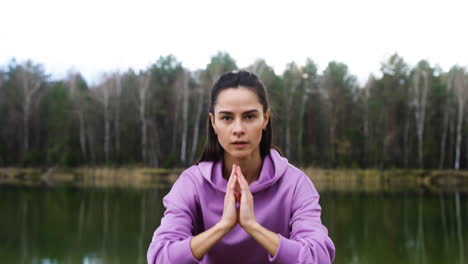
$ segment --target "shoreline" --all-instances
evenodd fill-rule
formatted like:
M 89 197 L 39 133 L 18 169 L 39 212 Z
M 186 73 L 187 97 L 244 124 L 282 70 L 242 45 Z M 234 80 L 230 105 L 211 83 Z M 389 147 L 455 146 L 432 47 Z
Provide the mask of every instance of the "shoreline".
M 400 191 L 412 191 L 424 189 L 433 192 L 468 192 L 468 171 L 445 170 L 395 169 L 387 170 L 363 169 L 333 169 L 303 168 L 302 170 L 306 173 L 320 192 L 365 192 Z M 81 188 L 95 187 L 100 188 L 132 188 L 136 189 L 153 188 L 169 188 L 177 179 L 179 175 L 184 169 L 166 169 L 123 167 L 118 168 L 96 167 L 61 168 L 53 167 L 51 168 L 0 168 L 0 185 L 6 185 L 40 187 L 42 186 L 55 187 L 69 186 Z

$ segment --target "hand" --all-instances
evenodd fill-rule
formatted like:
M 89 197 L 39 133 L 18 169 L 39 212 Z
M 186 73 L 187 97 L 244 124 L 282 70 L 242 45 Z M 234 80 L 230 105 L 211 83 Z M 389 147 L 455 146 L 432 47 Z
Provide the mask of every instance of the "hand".
M 248 183 L 245 178 L 241 171 L 240 167 L 236 166 L 236 175 L 237 183 L 239 184 L 241 192 L 240 198 L 239 219 L 239 223 L 243 229 L 247 231 L 249 229 L 253 227 L 257 224 L 254 213 L 254 201 L 252 193 L 250 191 Z
M 236 165 L 233 165 L 232 171 L 227 184 L 227 188 L 224 200 L 223 214 L 219 223 L 220 225 L 229 229 L 230 230 L 236 226 L 238 222 L 238 212 L 236 208 L 236 186 L 238 177 L 236 173 Z

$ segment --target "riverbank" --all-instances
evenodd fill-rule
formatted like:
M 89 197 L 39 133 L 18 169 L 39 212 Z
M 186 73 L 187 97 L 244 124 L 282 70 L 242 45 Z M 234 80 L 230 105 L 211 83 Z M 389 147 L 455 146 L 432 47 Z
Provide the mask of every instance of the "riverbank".
M 468 171 L 442 170 L 403 170 L 395 169 L 383 171 L 379 170 L 341 169 L 329 169 L 305 168 L 304 170 L 311 179 L 319 191 L 342 192 L 371 192 L 394 191 L 413 191 L 422 189 L 435 192 L 444 191 L 453 191 L 468 192 Z M 83 188 L 95 187 L 100 188 L 165 188 L 173 184 L 183 169 L 132 168 L 128 167 L 116 168 L 98 168 L 86 167 L 69 169 L 55 168 L 0 168 L 0 185 L 47 186 L 51 187 L 68 186 Z

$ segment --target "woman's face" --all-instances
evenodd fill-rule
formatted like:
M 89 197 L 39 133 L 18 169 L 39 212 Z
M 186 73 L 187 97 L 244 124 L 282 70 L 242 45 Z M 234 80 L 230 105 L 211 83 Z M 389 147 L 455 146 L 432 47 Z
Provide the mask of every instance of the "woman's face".
M 219 93 L 216 104 L 214 107 L 214 116 L 210 113 L 210 117 L 211 123 L 217 135 L 218 141 L 226 153 L 234 158 L 245 158 L 259 153 L 259 146 L 262 136 L 262 130 L 266 128 L 270 114 L 270 109 L 264 114 L 263 107 L 260 103 L 256 94 L 245 87 L 241 86 L 237 88 L 228 88 Z

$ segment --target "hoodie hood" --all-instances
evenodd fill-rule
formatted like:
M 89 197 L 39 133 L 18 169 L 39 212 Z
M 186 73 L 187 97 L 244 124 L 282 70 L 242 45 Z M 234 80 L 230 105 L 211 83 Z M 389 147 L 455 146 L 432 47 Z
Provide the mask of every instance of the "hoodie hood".
M 270 149 L 269 154 L 264 158 L 260 175 L 258 179 L 249 185 L 251 193 L 254 193 L 265 189 L 276 183 L 283 175 L 288 165 L 288 160 L 280 155 L 276 149 Z M 222 165 L 223 163 L 222 160 L 217 162 L 207 161 L 201 162 L 198 164 L 198 168 L 204 179 L 209 182 L 212 186 L 222 192 L 226 193 L 227 184 L 227 180 L 223 178 L 222 173 Z

